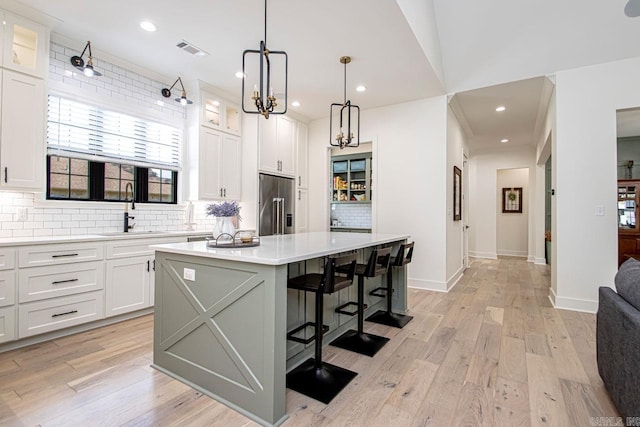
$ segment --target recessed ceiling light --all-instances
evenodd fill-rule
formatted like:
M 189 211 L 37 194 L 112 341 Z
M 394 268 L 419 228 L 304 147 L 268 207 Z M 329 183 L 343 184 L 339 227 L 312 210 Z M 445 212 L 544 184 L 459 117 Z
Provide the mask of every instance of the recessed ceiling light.
M 149 32 L 154 32 L 157 30 L 157 26 L 151 22 L 146 20 L 141 22 L 139 24 L 142 29 Z
M 299 101 L 293 101 L 292 104 L 293 107 L 299 107 L 301 105 Z
M 356 87 L 356 91 L 359 92 L 363 92 L 367 90 L 366 86 L 362 85 L 360 85 Z
M 239 71 L 235 73 L 235 76 L 240 79 L 244 78 L 245 76 L 243 72 L 241 71 Z
M 501 139 L 500 143 L 501 141 L 501 143 L 505 143 L 509 142 L 509 140 L 505 138 L 506 139 Z
M 500 106 L 496 107 L 495 111 L 497 112 L 501 112 L 506 110 L 506 107 L 504 106 Z

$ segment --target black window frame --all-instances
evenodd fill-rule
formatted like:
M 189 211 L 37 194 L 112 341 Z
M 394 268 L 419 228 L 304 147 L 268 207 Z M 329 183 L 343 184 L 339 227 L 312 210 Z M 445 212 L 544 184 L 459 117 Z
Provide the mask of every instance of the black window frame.
M 125 199 L 105 199 L 104 195 L 105 189 L 105 163 L 117 164 L 122 166 L 124 164 L 106 159 L 104 161 L 96 161 L 88 160 L 89 164 L 88 172 L 89 186 L 89 198 L 72 198 L 69 190 L 69 197 L 61 197 L 51 196 L 51 161 L 52 157 L 57 157 L 71 159 L 79 159 L 71 156 L 59 155 L 51 153 L 47 155 L 46 169 L 47 171 L 46 194 L 46 200 L 67 201 L 80 201 L 85 202 L 90 201 L 123 203 Z M 136 203 L 146 203 L 168 205 L 177 204 L 178 175 L 178 171 L 172 171 L 172 196 L 170 201 L 164 201 L 148 200 L 148 171 L 151 167 L 144 167 L 134 166 L 134 199 Z M 155 169 L 170 170 L 160 167 L 152 167 Z

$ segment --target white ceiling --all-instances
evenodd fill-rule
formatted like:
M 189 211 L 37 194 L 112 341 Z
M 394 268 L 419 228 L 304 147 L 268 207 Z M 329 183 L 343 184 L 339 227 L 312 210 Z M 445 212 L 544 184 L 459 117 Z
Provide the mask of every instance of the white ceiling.
M 354 58 L 348 68 L 348 97 L 363 110 L 448 93 L 454 95 L 457 112 L 476 147 L 500 146 L 497 136 L 509 138 L 513 145 L 531 143 L 544 86 L 538 78 L 562 70 L 640 55 L 640 19 L 624 16 L 625 0 L 483 0 L 323 0 L 319 1 L 269 0 L 268 47 L 273 50 L 285 50 L 289 56 L 289 109 L 309 119 L 327 117 L 330 103 L 342 101 L 343 67 L 337 59 L 348 54 Z M 113 0 L 98 2 L 75 0 L 0 0 L 0 7 L 15 4 L 31 6 L 60 21 L 53 31 L 75 41 L 79 50 L 91 39 L 98 70 L 101 53 L 121 58 L 165 76 L 169 86 L 178 75 L 184 77 L 188 92 L 197 78 L 239 97 L 241 84 L 234 74 L 241 69 L 242 53 L 244 49 L 257 49 L 263 36 L 264 2 L 260 0 Z M 183 38 L 211 54 L 205 57 L 192 57 L 174 46 Z M 159 26 L 157 33 L 146 33 L 137 26 L 141 19 L 149 19 Z M 504 103 L 508 109 L 502 116 L 495 115 L 495 103 Z M 367 92 L 357 94 L 354 89 L 359 84 L 367 85 Z M 297 109 L 290 106 L 294 99 L 303 105 Z

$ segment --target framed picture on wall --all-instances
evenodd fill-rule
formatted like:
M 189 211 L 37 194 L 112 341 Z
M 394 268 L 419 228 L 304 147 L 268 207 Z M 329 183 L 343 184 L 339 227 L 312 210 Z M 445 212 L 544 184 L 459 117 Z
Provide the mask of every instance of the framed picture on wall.
M 461 171 L 458 167 L 454 166 L 453 169 L 453 221 L 460 221 L 462 217 L 462 193 L 461 195 L 462 187 L 462 182 Z
M 502 188 L 502 213 L 522 213 L 522 194 L 523 192 L 522 187 L 518 187 L 514 188 Z

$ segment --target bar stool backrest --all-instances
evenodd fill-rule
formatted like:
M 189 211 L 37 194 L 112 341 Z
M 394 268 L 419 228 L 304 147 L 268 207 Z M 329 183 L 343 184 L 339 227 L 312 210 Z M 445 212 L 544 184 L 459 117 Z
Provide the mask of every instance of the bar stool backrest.
M 389 267 L 391 256 L 391 247 L 385 248 L 379 248 L 372 251 L 367 264 L 364 270 L 364 277 L 373 277 L 385 274 Z
M 329 257 L 325 265 L 323 281 L 324 288 L 323 292 L 328 294 L 333 293 L 349 286 L 352 284 L 355 273 L 357 258 L 358 254 L 355 253 L 338 257 Z M 337 267 L 343 267 L 342 270 L 348 270 L 346 273 L 337 273 Z M 348 266 L 346 269 L 342 266 Z
M 400 267 L 407 264 L 411 262 L 413 253 L 414 242 L 410 242 L 412 243 L 401 244 L 397 255 L 393 261 L 393 267 Z

